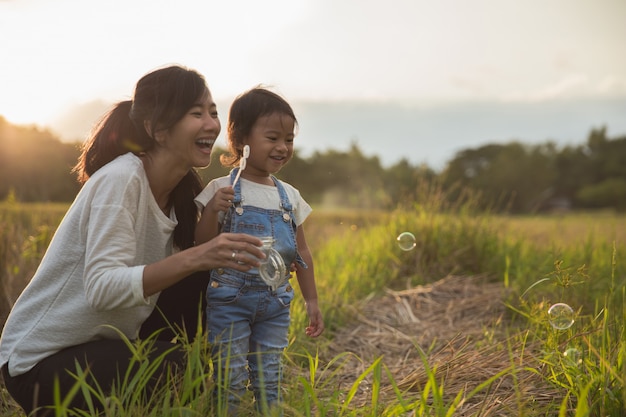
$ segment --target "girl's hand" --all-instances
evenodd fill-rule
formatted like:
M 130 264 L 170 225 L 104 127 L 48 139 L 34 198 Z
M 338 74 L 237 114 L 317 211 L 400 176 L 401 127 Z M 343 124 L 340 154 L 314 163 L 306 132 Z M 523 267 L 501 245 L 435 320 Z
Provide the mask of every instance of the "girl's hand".
M 234 190 L 232 186 L 228 186 L 219 189 L 207 204 L 207 207 L 215 213 L 228 210 L 231 206 L 235 195 Z
M 324 324 L 321 311 L 318 306 L 317 300 L 311 300 L 306 302 L 306 308 L 309 319 L 309 326 L 307 326 L 305 330 L 305 334 L 310 337 L 317 337 L 323 333 L 324 329 Z

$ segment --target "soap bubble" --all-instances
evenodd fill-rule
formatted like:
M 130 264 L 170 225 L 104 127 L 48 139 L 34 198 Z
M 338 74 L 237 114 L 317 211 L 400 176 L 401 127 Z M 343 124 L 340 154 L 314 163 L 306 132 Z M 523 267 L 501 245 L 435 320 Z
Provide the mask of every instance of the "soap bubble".
M 579 365 L 582 363 L 581 354 L 579 350 L 573 347 L 570 347 L 563 352 L 563 355 L 568 363 L 571 365 Z
M 548 313 L 550 323 L 552 327 L 558 330 L 563 330 L 567 329 L 573 325 L 574 321 L 574 310 L 568 305 L 564 303 L 556 303 L 549 308 Z
M 397 236 L 397 238 L 398 246 L 404 251 L 409 251 L 415 248 L 416 246 L 416 239 L 414 235 L 412 233 L 408 232 L 404 232 Z

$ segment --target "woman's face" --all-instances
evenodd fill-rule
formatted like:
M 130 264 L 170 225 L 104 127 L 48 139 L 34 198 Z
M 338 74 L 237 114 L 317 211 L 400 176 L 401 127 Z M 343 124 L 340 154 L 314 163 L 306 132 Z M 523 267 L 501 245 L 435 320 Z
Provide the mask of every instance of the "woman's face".
M 197 101 L 173 127 L 163 132 L 163 136 L 157 140 L 160 145 L 179 158 L 181 163 L 187 164 L 187 168 L 202 167 L 209 165 L 213 147 L 221 130 L 221 124 L 219 119 L 216 105 L 208 89 L 205 94 Z

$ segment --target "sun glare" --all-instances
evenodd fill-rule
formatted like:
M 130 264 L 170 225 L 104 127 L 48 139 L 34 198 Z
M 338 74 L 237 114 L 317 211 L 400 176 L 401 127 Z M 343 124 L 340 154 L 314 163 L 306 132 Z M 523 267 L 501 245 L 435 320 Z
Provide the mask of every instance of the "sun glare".
M 55 106 L 51 105 L 47 106 L 34 105 L 30 105 L 15 100 L 15 97 L 19 97 L 19 92 L 14 93 L 8 92 L 3 92 L 3 97 L 11 97 L 13 101 L 7 101 L 3 98 L 0 107 L 0 116 L 4 117 L 9 123 L 17 125 L 32 125 L 45 126 L 49 124 L 54 115 Z

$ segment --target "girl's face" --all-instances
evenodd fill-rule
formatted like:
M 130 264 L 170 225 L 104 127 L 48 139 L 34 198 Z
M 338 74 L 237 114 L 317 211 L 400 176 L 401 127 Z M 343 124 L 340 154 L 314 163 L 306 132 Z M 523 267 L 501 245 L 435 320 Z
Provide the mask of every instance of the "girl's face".
M 206 167 L 210 162 L 212 149 L 221 130 L 221 124 L 219 119 L 216 105 L 209 91 L 207 91 L 172 128 L 162 132 L 162 136 L 158 141 L 162 147 L 173 154 L 182 163 L 186 164 L 187 169 L 194 167 Z
M 254 124 L 248 137 L 244 139 L 243 143 L 250 146 L 250 154 L 247 160 L 246 168 L 242 173 L 242 177 L 254 180 L 254 177 L 269 177 L 269 175 L 277 173 L 293 156 L 293 147 L 295 122 L 293 118 L 287 115 L 278 113 L 272 113 L 272 114 L 260 117 Z

